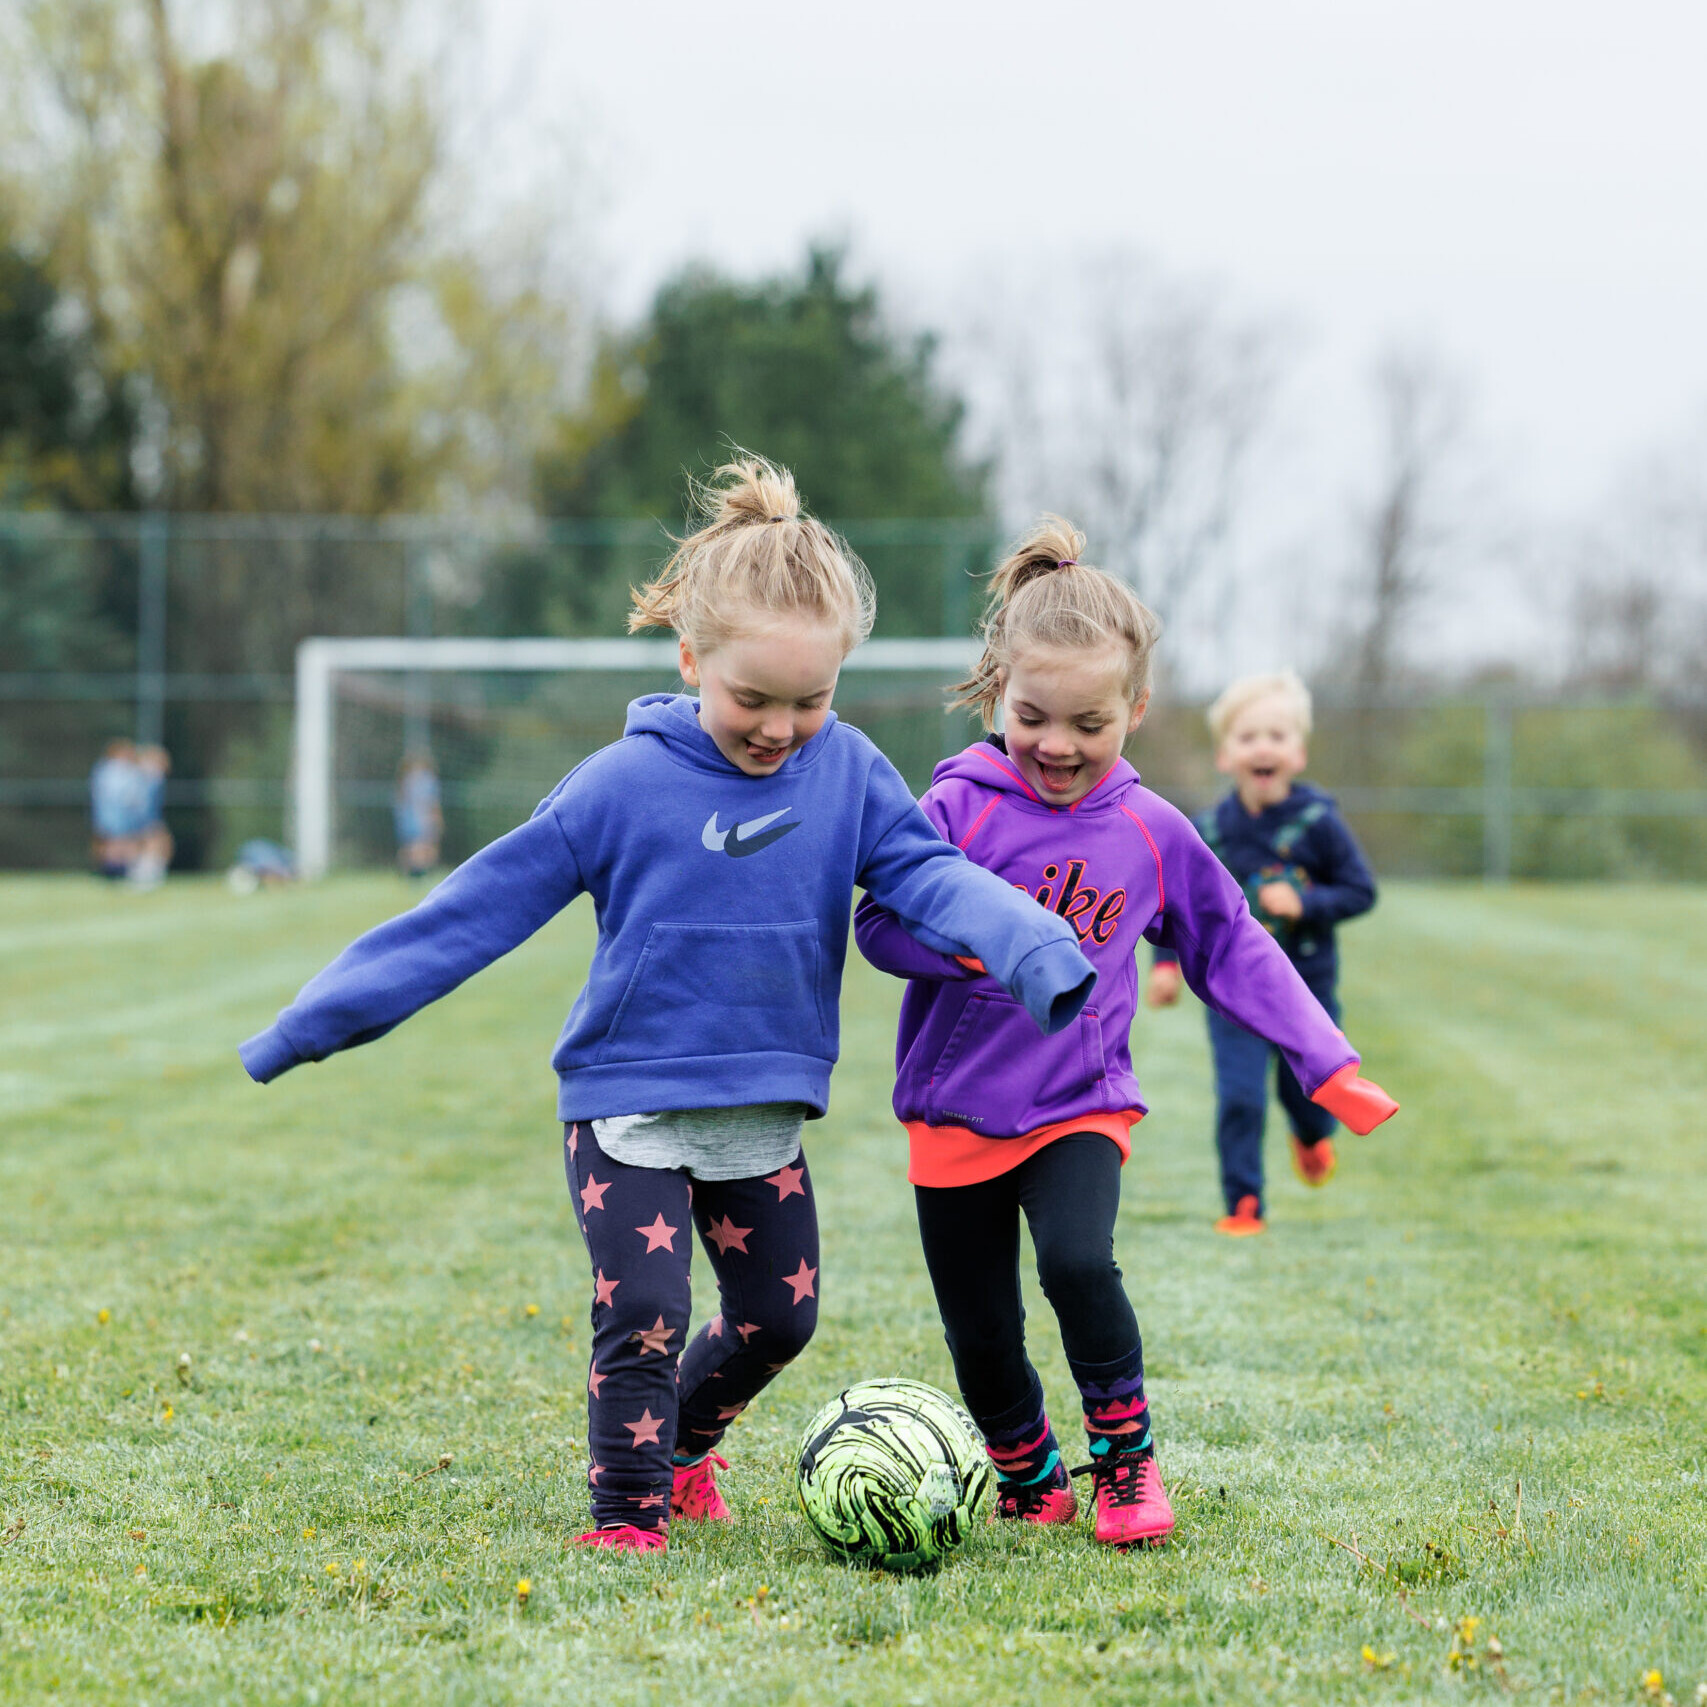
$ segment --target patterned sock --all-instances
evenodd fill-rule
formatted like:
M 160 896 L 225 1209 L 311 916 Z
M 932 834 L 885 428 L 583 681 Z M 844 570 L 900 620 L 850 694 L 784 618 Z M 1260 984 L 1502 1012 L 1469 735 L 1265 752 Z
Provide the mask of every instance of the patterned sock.
M 978 1419 L 988 1453 L 1001 1484 L 1032 1487 L 1065 1485 L 1066 1475 L 1055 1435 L 1047 1415 L 1040 1383 L 1021 1403 L 992 1419 Z
M 1136 1452 L 1150 1450 L 1152 1441 L 1140 1346 L 1123 1358 L 1102 1365 L 1069 1364 L 1080 1392 L 1092 1458 L 1100 1459 L 1112 1452 Z

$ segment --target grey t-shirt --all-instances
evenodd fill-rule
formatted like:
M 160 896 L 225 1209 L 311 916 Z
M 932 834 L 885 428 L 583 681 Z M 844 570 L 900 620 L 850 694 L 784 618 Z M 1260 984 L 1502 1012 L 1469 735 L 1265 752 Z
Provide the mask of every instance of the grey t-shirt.
M 761 1176 L 791 1164 L 800 1150 L 802 1125 L 810 1110 L 798 1101 L 670 1111 L 593 1119 L 591 1123 L 599 1147 L 609 1156 L 628 1165 L 665 1169 L 685 1169 L 693 1179 L 726 1180 Z

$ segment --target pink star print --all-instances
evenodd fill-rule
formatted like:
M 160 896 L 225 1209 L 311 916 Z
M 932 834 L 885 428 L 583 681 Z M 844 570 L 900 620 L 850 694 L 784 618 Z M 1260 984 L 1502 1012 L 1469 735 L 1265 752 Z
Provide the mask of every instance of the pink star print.
M 660 1313 L 653 1328 L 639 1331 L 631 1337 L 641 1344 L 643 1356 L 646 1352 L 665 1353 L 671 1332 Z
M 665 1503 L 663 1495 L 654 1495 L 637 1498 L 634 1503 L 637 1509 L 643 1509 L 662 1507 Z
M 802 1181 L 805 1169 L 797 1167 L 784 1167 L 775 1175 L 766 1177 L 766 1182 L 775 1186 L 778 1190 L 778 1201 L 781 1202 L 792 1194 L 805 1195 Z
M 620 1279 L 608 1279 L 603 1275 L 602 1269 L 598 1271 L 595 1286 L 595 1305 L 609 1306 L 613 1304 L 613 1297 L 616 1287 L 621 1284 Z
M 659 1444 L 659 1430 L 664 1419 L 652 1417 L 648 1406 L 643 1409 L 642 1417 L 634 1422 L 626 1423 L 622 1425 L 635 1436 L 631 1444 L 636 1450 L 642 1443 Z
M 635 1231 L 647 1238 L 647 1253 L 662 1248 L 673 1252 L 673 1235 L 678 1229 L 665 1223 L 661 1211 L 650 1226 L 636 1227 Z
M 598 1183 L 589 1172 L 588 1179 L 580 1194 L 584 1213 L 589 1212 L 593 1209 L 603 1210 L 605 1206 L 603 1199 L 612 1182 Z
M 752 1334 L 760 1331 L 760 1324 L 747 1323 L 737 1324 L 736 1330 L 740 1336 L 744 1346 Z
M 748 1255 L 745 1238 L 754 1229 L 734 1225 L 731 1218 L 726 1215 L 721 1222 L 711 1222 L 707 1227 L 707 1237 L 717 1245 L 720 1254 L 726 1254 L 732 1248 Z
M 709 1322 L 706 1330 L 709 1337 L 722 1337 L 724 1327 L 723 1318 L 719 1314 Z
M 718 1419 L 724 1421 L 729 1421 L 739 1416 L 747 1408 L 747 1404 L 744 1402 L 730 1406 L 718 1408 Z
M 792 1302 L 796 1306 L 805 1299 L 815 1296 L 814 1285 L 817 1268 L 807 1266 L 802 1257 L 798 1271 L 794 1275 L 782 1277 L 784 1283 L 794 1289 L 794 1297 Z
M 600 1388 L 604 1380 L 608 1378 L 604 1373 L 598 1372 L 596 1362 L 590 1366 L 588 1382 L 588 1390 L 594 1398 L 600 1397 Z
M 573 1124 L 570 1128 L 567 1140 L 567 1149 L 571 1157 L 577 1153 L 577 1132 Z

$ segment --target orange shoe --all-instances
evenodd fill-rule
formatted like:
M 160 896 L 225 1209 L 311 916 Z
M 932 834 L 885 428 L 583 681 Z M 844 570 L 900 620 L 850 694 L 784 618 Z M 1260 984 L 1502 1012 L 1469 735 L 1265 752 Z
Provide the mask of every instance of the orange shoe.
M 1306 1185 L 1313 1188 L 1324 1186 L 1333 1176 L 1337 1168 L 1337 1158 L 1331 1138 L 1325 1138 L 1308 1145 L 1294 1133 L 1290 1139 L 1294 1171 L 1299 1179 Z
M 1247 1195 L 1239 1199 L 1233 1213 L 1222 1218 L 1215 1223 L 1215 1231 L 1228 1236 L 1240 1237 L 1263 1233 L 1266 1229 L 1266 1223 L 1259 1211 L 1259 1200 L 1253 1195 Z

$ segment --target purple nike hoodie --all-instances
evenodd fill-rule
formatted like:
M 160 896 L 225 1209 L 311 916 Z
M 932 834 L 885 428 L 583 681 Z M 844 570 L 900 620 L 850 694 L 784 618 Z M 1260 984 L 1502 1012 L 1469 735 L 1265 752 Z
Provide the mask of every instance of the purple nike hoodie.
M 1065 1030 L 1043 1038 L 1018 1002 L 991 979 L 923 946 L 869 897 L 855 912 L 856 941 L 871 964 L 910 981 L 901 1006 L 894 1111 L 903 1124 L 960 1127 L 989 1138 L 1013 1138 L 1083 1115 L 1146 1111 L 1131 1059 L 1129 1038 L 1138 992 L 1136 953 L 1140 939 L 1175 951 L 1189 987 L 1211 1008 L 1277 1046 L 1308 1095 L 1357 1056 L 1272 937 L 1252 918 L 1240 888 L 1183 814 L 1144 786 L 1124 758 L 1081 800 L 1068 807 L 1049 807 L 1028 785 L 996 736 L 939 763 L 921 805 L 940 833 L 976 862 L 1029 893 L 1072 925 L 1099 977 L 1089 1003 Z

